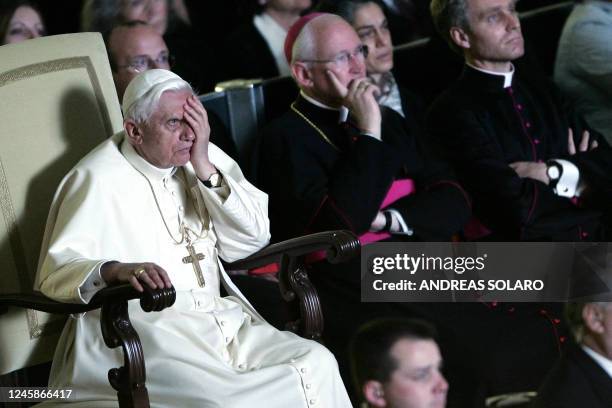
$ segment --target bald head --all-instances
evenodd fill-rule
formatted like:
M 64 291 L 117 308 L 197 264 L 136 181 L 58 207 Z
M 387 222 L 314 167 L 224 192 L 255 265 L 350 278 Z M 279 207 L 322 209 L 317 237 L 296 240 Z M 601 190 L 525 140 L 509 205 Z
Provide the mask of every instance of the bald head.
M 353 80 L 364 78 L 366 73 L 362 44 L 355 30 L 344 20 L 336 15 L 323 14 L 306 23 L 298 35 L 292 48 L 292 59 L 291 66 L 292 74 L 299 88 L 309 96 L 329 106 L 340 106 L 343 98 L 338 88 L 331 80 L 332 75 L 342 86 L 347 87 Z
M 316 56 L 327 50 L 326 45 L 335 42 L 335 38 L 349 37 L 353 36 L 358 39 L 357 35 L 353 28 L 343 19 L 337 15 L 329 14 L 323 14 L 310 21 L 303 27 L 294 44 L 292 54 L 292 63 L 299 60 L 305 60 L 320 59 Z
M 169 51 L 161 35 L 151 26 L 140 23 L 130 23 L 115 27 L 108 35 L 107 46 L 113 72 L 113 76 L 119 98 L 121 100 L 126 87 L 133 78 L 141 72 L 152 68 L 170 69 L 168 58 Z

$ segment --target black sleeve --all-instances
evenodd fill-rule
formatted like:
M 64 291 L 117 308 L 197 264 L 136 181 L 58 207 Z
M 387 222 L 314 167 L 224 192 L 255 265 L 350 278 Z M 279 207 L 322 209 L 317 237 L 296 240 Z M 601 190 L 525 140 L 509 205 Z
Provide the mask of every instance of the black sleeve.
M 540 221 L 546 224 L 546 228 L 555 228 L 564 229 L 576 223 L 576 210 L 569 200 L 558 196 L 545 184 L 535 180 L 521 178 L 506 163 L 502 149 L 487 122 L 491 118 L 486 118 L 464 108 L 460 103 L 440 99 L 432 108 L 427 117 L 427 125 L 430 135 L 429 144 L 451 163 L 463 185 L 474 199 L 474 211 L 486 226 L 509 239 L 525 238 L 526 228 L 539 228 L 535 225 Z
M 224 44 L 221 61 L 223 68 L 222 80 L 238 79 L 271 78 L 279 75 L 275 60 L 265 40 L 256 28 L 252 23 L 248 23 L 239 27 L 229 35 Z
M 409 228 L 413 229 L 415 239 L 425 241 L 449 241 L 453 235 L 460 232 L 469 219 L 471 212 L 471 205 L 468 195 L 459 184 L 449 165 L 441 159 L 424 143 L 425 135 L 420 122 L 421 115 L 414 107 L 406 112 L 407 117 L 403 128 L 393 132 L 387 131 L 387 134 L 394 134 L 403 138 L 405 176 L 412 179 L 416 185 L 416 192 L 392 204 L 391 208 L 398 210 Z M 386 128 L 394 125 L 399 128 L 398 120 L 394 119 L 387 113 L 385 117 Z
M 369 136 L 360 135 L 346 152 L 338 152 L 311 131 L 291 124 L 280 122 L 264 131 L 260 151 L 258 180 L 261 188 L 270 195 L 270 214 L 273 239 L 278 240 L 313 232 L 335 229 L 349 229 L 359 235 L 368 230 L 401 164 L 401 157 L 390 146 Z

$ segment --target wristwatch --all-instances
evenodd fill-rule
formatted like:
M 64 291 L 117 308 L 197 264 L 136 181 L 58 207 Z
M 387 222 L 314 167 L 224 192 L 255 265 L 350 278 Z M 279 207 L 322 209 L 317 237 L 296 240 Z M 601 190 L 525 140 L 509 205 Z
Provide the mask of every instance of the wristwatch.
M 203 181 L 204 186 L 205 186 L 209 188 L 219 187 L 220 186 L 222 181 L 222 177 L 221 174 L 217 173 L 213 173 L 209 178 L 208 180 Z
M 563 167 L 559 163 L 554 160 L 550 160 L 546 162 L 547 169 L 546 173 L 549 179 L 549 186 L 554 189 L 556 186 L 563 172 Z

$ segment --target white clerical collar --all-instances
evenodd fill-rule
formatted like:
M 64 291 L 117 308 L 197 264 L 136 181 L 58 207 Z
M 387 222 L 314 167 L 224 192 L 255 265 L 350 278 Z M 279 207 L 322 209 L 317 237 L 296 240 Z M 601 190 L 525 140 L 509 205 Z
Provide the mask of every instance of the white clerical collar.
M 470 63 L 466 62 L 467 65 L 476 70 L 485 73 L 492 75 L 503 76 L 504 78 L 504 83 L 503 87 L 506 88 L 510 87 L 512 85 L 512 81 L 515 70 L 513 65 L 511 62 L 510 67 L 511 67 L 509 72 L 498 72 L 482 69 L 470 64 Z
M 162 181 L 167 179 L 173 175 L 176 171 L 176 167 L 168 168 L 159 168 L 153 165 L 140 156 L 129 141 L 124 137 L 121 147 L 121 151 L 124 156 L 133 167 L 144 175 L 149 179 L 153 181 Z
M 284 53 L 284 43 L 287 33 L 287 32 L 276 20 L 266 13 L 264 12 L 253 17 L 253 23 L 266 42 L 275 60 L 280 76 L 287 76 L 292 75 Z
M 327 105 L 311 97 L 301 90 L 300 91 L 300 95 L 309 102 L 314 105 L 321 108 L 329 110 L 338 111 L 339 113 L 339 124 L 347 121 L 349 110 L 346 106 L 342 106 L 339 108 L 335 108 Z
M 582 349 L 597 363 L 601 366 L 604 371 L 606 371 L 608 375 L 612 378 L 612 361 L 604 356 L 596 352 L 586 345 L 581 345 Z

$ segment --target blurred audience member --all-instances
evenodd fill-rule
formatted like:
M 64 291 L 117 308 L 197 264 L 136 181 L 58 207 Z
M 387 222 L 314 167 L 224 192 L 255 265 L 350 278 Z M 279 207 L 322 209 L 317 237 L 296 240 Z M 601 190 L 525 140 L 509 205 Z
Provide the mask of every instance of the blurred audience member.
M 82 31 L 97 31 L 105 33 L 111 30 L 114 25 L 130 21 L 142 21 L 150 25 L 158 34 L 162 35 L 167 45 L 171 49 L 175 59 L 173 71 L 190 83 L 199 93 L 212 91 L 219 78 L 215 65 L 217 59 L 212 50 L 187 24 L 170 12 L 168 0 L 88 0 L 84 5 L 82 13 Z
M 191 22 L 192 28 L 200 33 L 205 38 L 213 38 L 216 40 L 210 44 L 214 47 L 217 47 L 215 51 L 222 51 L 228 36 L 238 27 L 251 21 L 253 16 L 258 9 L 256 0 L 233 0 L 213 1 L 191 0 L 183 0 L 185 4 Z
M 134 21 L 118 25 L 112 29 L 105 38 L 105 40 L 117 93 L 121 102 L 124 92 L 131 80 L 140 73 L 155 68 L 170 70 L 171 66 L 171 57 L 168 49 L 161 35 L 151 26 L 141 21 Z
M 83 6 L 81 19 L 82 27 L 82 31 L 100 32 L 104 33 L 108 31 L 117 23 L 128 21 L 139 20 L 151 25 L 160 35 L 164 35 L 168 24 L 168 13 L 167 0 L 144 0 L 140 1 L 128 0 L 86 0 Z
M 577 345 L 570 345 L 566 353 L 550 373 L 538 393 L 535 408 L 609 408 L 612 404 L 612 302 L 595 302 L 593 303 L 572 303 L 567 306 L 568 321 L 573 330 Z
M 353 338 L 350 346 L 351 366 L 356 391 L 365 402 L 365 406 L 392 408 L 445 408 L 448 385 L 441 371 L 442 359 L 440 351 L 435 339 L 435 329 L 423 321 L 404 319 L 387 319 L 373 321 L 361 327 Z
M 168 26 L 168 0 L 124 0 L 120 2 L 119 15 L 123 21 L 132 21 L 137 20 L 144 21 L 152 27 L 162 36 L 166 33 Z
M 301 13 L 311 6 L 311 0 L 258 0 L 261 9 L 253 18 L 251 22 L 240 27 L 229 36 L 225 47 L 227 54 L 226 62 L 227 66 L 227 78 L 269 78 L 281 75 L 286 76 L 290 75 L 290 70 L 283 51 L 283 46 L 288 29 L 299 19 Z
M 394 66 L 393 53 L 393 45 L 387 18 L 379 4 L 373 0 L 328 0 L 322 2 L 319 7 L 321 11 L 331 12 L 339 15 L 352 25 L 364 45 L 368 46 L 368 53 L 365 63 L 368 76 L 381 92 L 375 95 L 379 104 L 389 107 L 405 117 L 421 122 L 424 114 L 424 109 L 418 97 L 405 89 L 399 87 L 391 70 Z
M 391 29 L 397 44 L 401 44 L 429 36 L 433 33 L 433 25 L 430 17 L 428 8 L 429 4 L 429 0 L 379 0 L 386 7 L 390 21 Z
M 25 0 L 2 0 L 0 7 L 0 33 L 1 45 L 6 44 L 18 43 L 29 39 L 41 37 L 46 35 L 46 29 L 40 13 L 35 5 L 29 1 Z
M 122 100 L 125 89 L 132 79 L 140 73 L 155 68 L 171 70 L 172 64 L 172 57 L 161 35 L 152 27 L 141 21 L 134 21 L 120 24 L 113 28 L 105 37 L 105 42 L 119 100 Z M 212 112 L 208 111 L 208 117 L 211 130 L 210 140 L 233 158 L 237 157 L 235 145 L 219 117 Z
M 606 137 L 607 141 L 612 142 L 612 41 L 612 0 L 597 1 L 587 0 L 581 4 L 577 4 L 566 22 L 560 39 L 555 68 L 554 78 L 559 87 L 572 99 L 576 107 L 586 118 L 591 126 Z

